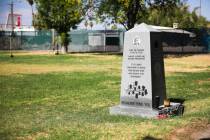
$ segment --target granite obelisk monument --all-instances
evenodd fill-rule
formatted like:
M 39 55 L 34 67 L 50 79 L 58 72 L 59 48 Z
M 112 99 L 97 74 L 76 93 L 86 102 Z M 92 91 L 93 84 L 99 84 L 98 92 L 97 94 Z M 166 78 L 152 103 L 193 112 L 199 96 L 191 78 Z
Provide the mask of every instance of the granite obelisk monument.
M 164 65 L 162 48 L 161 41 L 162 33 L 148 25 L 143 23 L 129 30 L 125 34 L 124 43 L 123 60 L 122 71 L 121 88 L 120 105 L 110 107 L 110 114 L 119 115 L 124 115 L 146 117 L 150 118 L 157 116 L 159 112 L 155 108 L 163 104 L 163 102 L 166 97 L 165 79 L 164 70 Z

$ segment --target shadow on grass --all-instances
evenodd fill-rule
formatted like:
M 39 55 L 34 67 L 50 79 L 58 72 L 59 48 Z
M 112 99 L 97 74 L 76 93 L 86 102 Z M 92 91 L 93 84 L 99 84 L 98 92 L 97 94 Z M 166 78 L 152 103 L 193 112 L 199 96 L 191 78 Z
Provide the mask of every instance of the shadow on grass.
M 174 102 L 182 104 L 185 102 L 185 99 L 181 98 L 169 98 L 170 102 Z
M 161 140 L 163 139 L 156 138 L 149 136 L 144 137 L 142 140 Z
M 11 139 L 12 136 L 13 138 L 12 132 L 8 131 L 3 130 L 5 131 L 4 132 L 0 132 L 0 139 L 3 140 L 7 140 Z
M 98 51 L 94 52 L 95 51 L 91 52 L 78 52 L 80 53 L 76 52 L 70 52 L 67 54 L 88 54 L 101 55 L 112 55 L 121 56 L 124 54 L 121 52 L 96 52 Z

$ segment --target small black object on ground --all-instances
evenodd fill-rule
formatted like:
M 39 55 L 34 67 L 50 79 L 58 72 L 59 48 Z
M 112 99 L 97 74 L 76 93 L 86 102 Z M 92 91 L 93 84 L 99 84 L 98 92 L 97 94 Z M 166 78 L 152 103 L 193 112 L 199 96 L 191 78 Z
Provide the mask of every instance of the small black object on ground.
M 169 105 L 165 105 L 165 104 L 160 106 L 157 108 L 156 109 L 158 110 L 158 114 L 157 118 L 160 119 L 164 119 L 170 117 L 178 116 L 182 116 L 184 112 L 184 107 L 183 103 L 184 101 L 183 99 L 180 103 L 178 100 L 174 100 L 172 99 L 173 102 L 172 102 L 169 100 Z M 178 101 L 176 102 L 173 101 Z

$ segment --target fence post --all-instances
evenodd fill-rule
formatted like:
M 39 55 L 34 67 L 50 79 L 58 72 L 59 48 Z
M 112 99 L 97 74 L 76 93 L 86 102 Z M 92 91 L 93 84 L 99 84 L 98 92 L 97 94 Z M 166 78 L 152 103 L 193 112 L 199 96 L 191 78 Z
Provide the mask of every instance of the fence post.
M 105 29 L 104 36 L 104 52 L 106 52 L 106 31 Z
M 20 47 L 22 50 L 22 31 L 20 31 Z

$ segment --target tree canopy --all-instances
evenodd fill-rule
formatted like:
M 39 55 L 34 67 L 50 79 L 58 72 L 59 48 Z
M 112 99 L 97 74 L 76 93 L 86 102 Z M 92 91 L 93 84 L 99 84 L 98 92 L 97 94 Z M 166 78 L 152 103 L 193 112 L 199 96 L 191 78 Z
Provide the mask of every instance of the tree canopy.
M 144 0 L 101 0 L 101 3 L 98 12 L 99 16 L 103 19 L 108 17 L 114 21 L 114 22 L 122 24 L 126 29 L 128 29 L 132 28 L 137 21 L 137 19 L 141 18 L 143 15 L 146 9 L 144 2 Z
M 171 26 L 175 23 L 179 23 L 179 28 L 197 28 L 207 26 L 207 20 L 203 17 L 196 14 L 198 8 L 195 8 L 191 13 L 185 2 L 187 0 L 52 0 L 48 1 L 44 0 L 28 0 L 28 2 L 35 2 L 37 7 L 38 13 L 35 17 L 34 23 L 35 27 L 47 28 L 50 29 L 55 29 L 62 38 L 62 45 L 67 46 L 69 41 L 67 32 L 68 32 L 84 19 L 87 21 L 85 23 L 86 29 L 88 25 L 93 26 L 92 22 L 93 18 L 96 22 L 98 17 L 103 21 L 109 20 L 114 25 L 118 23 L 122 24 L 126 30 L 133 28 L 135 24 L 144 22 L 150 24 L 164 26 Z M 89 24 L 87 20 L 90 20 Z M 116 29 L 116 26 L 112 27 Z
M 147 13 L 148 13 L 147 16 L 145 23 L 146 22 L 150 24 L 164 26 L 172 26 L 174 22 L 175 23 L 179 23 L 179 27 L 182 28 L 195 28 L 206 27 L 207 23 L 207 21 L 204 17 L 200 16 L 199 17 L 196 13 L 198 9 L 198 7 L 196 8 L 191 12 L 189 10 L 189 6 L 184 3 L 181 3 L 181 2 L 174 5 L 172 5 L 168 7 L 167 6 L 165 7 L 159 6 L 153 7 L 148 8 Z M 140 22 L 139 20 L 138 22 Z
M 102 19 L 104 15 L 106 15 L 113 20 L 118 23 L 122 24 L 127 30 L 133 28 L 135 24 L 141 21 L 142 22 L 148 21 L 147 20 L 148 10 L 149 8 L 156 9 L 161 9 L 165 10 L 176 6 L 177 2 L 178 3 L 180 2 L 177 0 L 102 0 L 98 12 L 101 18 L 102 16 Z
M 80 0 L 52 0 L 48 1 L 44 0 L 35 0 L 37 9 L 38 11 L 36 22 L 35 22 L 37 27 L 42 26 L 49 29 L 55 29 L 61 37 L 62 39 L 62 45 L 65 46 L 65 47 L 67 51 L 68 39 L 68 33 L 70 30 L 70 29 L 75 27 L 82 19 L 81 10 L 82 12 L 82 1 Z
M 127 30 L 133 28 L 136 23 L 140 23 L 143 22 L 155 25 L 168 26 L 172 26 L 174 22 L 178 22 L 180 26 L 178 27 L 187 28 L 191 28 L 189 27 L 195 28 L 203 26 L 205 26 L 207 22 L 205 18 L 201 16 L 200 18 L 196 13 L 196 8 L 193 12 L 189 12 L 188 6 L 185 3 L 186 0 L 132 0 L 101 0 L 100 6 L 99 6 L 98 10 L 98 14 L 99 16 L 102 20 L 108 17 L 109 18 L 115 22 L 118 23 L 122 24 Z

